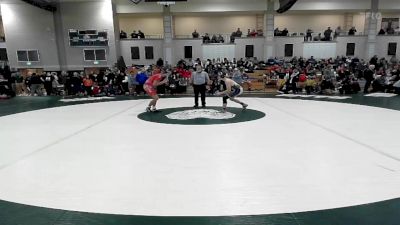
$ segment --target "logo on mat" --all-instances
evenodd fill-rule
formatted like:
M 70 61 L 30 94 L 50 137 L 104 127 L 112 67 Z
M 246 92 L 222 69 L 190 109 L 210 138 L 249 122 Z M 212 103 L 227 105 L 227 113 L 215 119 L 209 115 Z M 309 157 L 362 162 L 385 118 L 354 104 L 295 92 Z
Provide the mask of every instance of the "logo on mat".
M 241 108 L 228 108 L 227 112 L 222 111 L 222 107 L 208 107 L 205 109 L 195 109 L 187 107 L 181 107 L 179 108 L 172 108 L 162 109 L 156 112 L 145 112 L 138 115 L 138 118 L 145 121 L 158 123 L 169 124 L 192 125 L 202 125 L 225 124 L 245 122 L 261 119 L 265 117 L 265 113 L 256 110 L 248 109 L 244 110 Z
M 136 4 L 140 3 L 142 1 L 140 0 L 129 0 L 132 2 Z

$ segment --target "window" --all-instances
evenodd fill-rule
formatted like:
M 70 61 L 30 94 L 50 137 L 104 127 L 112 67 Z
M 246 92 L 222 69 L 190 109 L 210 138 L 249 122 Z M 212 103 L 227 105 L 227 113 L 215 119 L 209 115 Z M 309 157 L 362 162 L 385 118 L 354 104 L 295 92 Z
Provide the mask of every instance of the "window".
M 36 62 L 40 61 L 38 50 L 18 50 L 17 53 L 17 61 L 20 62 Z
M 293 44 L 285 44 L 284 55 L 284 57 L 293 57 Z
M 139 60 L 140 58 L 140 56 L 139 47 L 131 47 L 131 59 L 135 60 Z
M 346 52 L 346 56 L 354 56 L 355 54 L 355 43 L 347 43 Z
M 148 59 L 154 59 L 154 51 L 153 46 L 145 46 L 145 58 Z
M 6 48 L 0 48 L 0 61 L 8 61 L 8 58 Z
M 395 56 L 397 52 L 397 43 L 395 42 L 391 43 L 389 43 L 388 46 L 388 55 L 391 56 Z
M 254 45 L 246 45 L 245 52 L 245 56 L 246 58 L 250 58 L 254 57 Z
M 85 49 L 84 52 L 84 60 L 87 61 L 106 61 L 106 50 L 104 49 Z
M 184 46 L 184 58 L 189 59 L 193 58 L 192 57 L 192 46 Z

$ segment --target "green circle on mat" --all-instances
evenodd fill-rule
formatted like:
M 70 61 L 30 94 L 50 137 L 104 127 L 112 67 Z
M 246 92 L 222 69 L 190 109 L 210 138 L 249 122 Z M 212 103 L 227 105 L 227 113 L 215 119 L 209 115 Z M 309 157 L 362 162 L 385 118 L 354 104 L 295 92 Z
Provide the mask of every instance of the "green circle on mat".
M 188 107 L 180 107 L 178 108 L 170 108 L 162 109 L 156 112 L 147 112 L 139 114 L 137 117 L 143 120 L 151 122 L 167 124 L 194 125 L 203 125 L 224 124 L 237 123 L 251 121 L 260 119 L 266 116 L 266 114 L 260 111 L 249 109 L 244 110 L 241 108 L 228 108 L 227 113 L 223 112 L 221 107 L 208 107 L 204 109 L 200 108 L 196 109 Z

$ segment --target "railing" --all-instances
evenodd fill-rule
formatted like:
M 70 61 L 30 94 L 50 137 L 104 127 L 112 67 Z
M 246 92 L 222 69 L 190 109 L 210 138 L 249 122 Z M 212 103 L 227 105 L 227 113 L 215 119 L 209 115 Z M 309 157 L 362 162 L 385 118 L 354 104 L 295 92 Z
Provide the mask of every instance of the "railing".
M 163 35 L 161 34 L 145 34 L 145 36 L 144 40 L 147 39 L 163 39 Z M 131 38 L 129 34 L 127 38 L 120 39 L 123 40 L 142 40 L 144 39 L 138 38 Z

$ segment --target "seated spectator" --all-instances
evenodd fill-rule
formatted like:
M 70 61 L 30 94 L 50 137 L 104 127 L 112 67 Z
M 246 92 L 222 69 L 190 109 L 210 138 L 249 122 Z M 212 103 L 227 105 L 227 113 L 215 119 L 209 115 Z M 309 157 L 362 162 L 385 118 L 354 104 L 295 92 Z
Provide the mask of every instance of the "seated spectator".
M 340 37 L 340 35 L 342 31 L 341 27 L 339 26 L 338 26 L 335 31 L 334 34 L 334 39 L 336 39 L 339 35 Z
M 324 39 L 321 41 L 331 41 L 331 37 L 333 30 L 332 32 L 331 27 L 328 27 L 327 30 L 324 31 Z
M 121 29 L 120 35 L 120 39 L 126 39 L 127 37 L 127 33 L 122 30 Z
M 138 32 L 138 37 L 141 39 L 145 39 L 145 35 L 140 29 Z
M 242 32 L 239 27 L 235 33 L 236 35 L 234 36 L 238 37 L 242 37 Z
M 133 39 L 137 39 L 138 38 L 138 34 L 135 29 L 131 34 L 131 38 Z
M 195 38 L 199 38 L 199 32 L 198 34 L 197 30 L 194 30 L 193 34 L 192 32 L 192 37 Z
M 218 43 L 217 36 L 214 34 L 211 39 L 211 43 Z
M 219 34 L 217 38 L 217 43 L 224 43 L 225 41 L 221 34 Z
M 234 43 L 235 39 L 236 32 L 232 32 L 231 36 L 230 37 L 230 42 L 233 43 Z
M 322 41 L 322 37 L 320 32 L 317 37 L 316 35 L 314 38 L 314 41 Z
M 384 29 L 382 28 L 381 28 L 378 34 L 379 35 L 385 35 L 386 33 Z
M 257 36 L 262 37 L 263 35 L 263 30 L 262 29 L 258 29 L 257 32 Z
M 206 33 L 204 37 L 203 35 L 203 43 L 210 43 L 210 41 L 211 41 L 208 33 Z
M 387 34 L 390 35 L 394 35 L 395 34 L 395 30 L 393 29 L 391 25 L 387 27 L 389 28 L 386 29 Z
M 247 36 L 247 37 L 251 37 L 251 33 L 250 35 L 251 31 L 252 30 L 248 29 Z
M 30 80 L 30 89 L 31 95 L 37 96 L 37 95 L 41 96 L 43 95 L 42 88 L 44 81 L 42 77 L 35 73 L 33 73 Z
M 281 36 L 281 32 L 278 27 L 276 28 L 275 28 L 274 32 L 274 36 Z
M 354 26 L 349 30 L 348 35 L 352 35 L 351 36 L 355 35 L 357 31 L 355 27 Z
M 395 30 L 395 35 L 399 35 L 400 33 L 400 28 L 398 25 L 397 28 Z
M 288 36 L 289 32 L 287 28 L 283 28 L 285 29 L 281 31 L 281 36 Z
M 83 84 L 85 92 L 87 96 L 93 96 L 92 87 L 93 89 L 93 81 L 88 74 L 83 78 Z
M 250 37 L 256 37 L 258 33 L 257 33 L 255 29 L 254 29 L 249 33 L 250 35 Z

